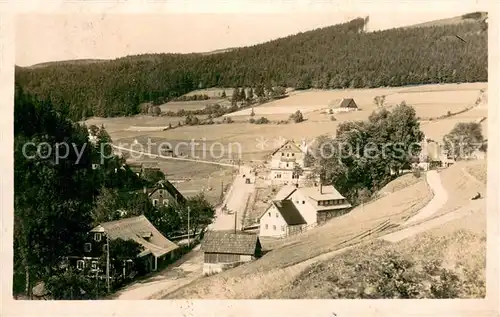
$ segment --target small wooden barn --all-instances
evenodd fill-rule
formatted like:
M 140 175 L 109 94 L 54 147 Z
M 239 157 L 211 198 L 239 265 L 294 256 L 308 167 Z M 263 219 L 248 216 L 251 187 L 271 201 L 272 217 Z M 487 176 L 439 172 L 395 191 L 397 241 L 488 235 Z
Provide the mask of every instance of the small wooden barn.
M 204 253 L 204 257 L 203 274 L 209 274 L 218 273 L 226 269 L 234 267 L 243 263 L 258 259 L 262 254 L 262 247 L 257 234 L 240 231 L 208 231 L 205 235 L 201 245 L 201 249 Z
M 330 102 L 329 108 L 333 110 L 334 113 L 343 112 L 355 111 L 359 109 L 354 99 L 350 98 L 344 98 L 340 100 L 340 101 L 336 100 L 331 103 Z

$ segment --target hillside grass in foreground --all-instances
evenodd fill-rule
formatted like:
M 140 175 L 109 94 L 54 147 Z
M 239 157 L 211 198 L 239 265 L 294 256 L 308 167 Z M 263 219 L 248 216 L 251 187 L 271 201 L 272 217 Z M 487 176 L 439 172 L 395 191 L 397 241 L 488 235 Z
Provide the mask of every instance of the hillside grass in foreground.
M 486 292 L 485 263 L 486 248 L 485 215 L 484 211 L 479 214 L 475 214 L 449 223 L 444 226 L 393 245 L 380 240 L 351 249 L 330 260 L 315 264 L 300 274 L 292 283 L 277 291 L 265 294 L 261 298 L 302 299 L 330 299 L 341 298 L 345 299 L 360 298 L 366 299 L 387 298 L 483 298 Z

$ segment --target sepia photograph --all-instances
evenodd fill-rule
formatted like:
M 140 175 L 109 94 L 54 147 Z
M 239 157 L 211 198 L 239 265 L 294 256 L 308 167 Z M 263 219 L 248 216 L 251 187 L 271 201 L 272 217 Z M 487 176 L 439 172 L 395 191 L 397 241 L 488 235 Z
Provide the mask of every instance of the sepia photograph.
M 488 161 L 488 105 L 488 12 L 449 5 L 449 11 L 411 12 L 348 11 L 276 13 L 95 13 L 91 12 L 19 13 L 15 19 L 15 62 L 13 90 L 13 264 L 11 297 L 17 301 L 259 299 L 484 299 L 487 295 L 487 241 Z

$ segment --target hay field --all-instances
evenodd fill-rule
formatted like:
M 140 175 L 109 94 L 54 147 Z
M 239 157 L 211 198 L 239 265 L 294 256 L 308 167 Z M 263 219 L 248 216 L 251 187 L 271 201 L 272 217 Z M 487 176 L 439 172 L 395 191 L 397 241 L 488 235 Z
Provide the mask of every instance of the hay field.
M 429 201 L 432 196 L 424 180 L 399 191 L 395 194 L 387 196 L 363 207 L 359 207 L 347 214 L 333 219 L 323 226 L 307 232 L 302 235 L 289 238 L 284 246 L 278 246 L 258 260 L 221 273 L 217 275 L 203 278 L 166 296 L 165 298 L 174 299 L 186 298 L 215 299 L 233 299 L 256 298 L 271 290 L 283 287 L 293 280 L 293 273 L 288 269 L 295 270 L 293 265 L 357 241 L 357 235 L 377 226 L 387 220 L 398 221 L 414 213 Z
M 477 98 L 480 89 L 484 89 L 488 83 L 475 83 L 455 85 L 428 85 L 409 87 L 366 89 L 323 90 L 294 91 L 289 97 L 271 102 L 254 108 L 255 118 L 265 116 L 272 120 L 285 120 L 300 107 L 308 109 L 304 116 L 307 120 L 298 124 L 293 123 L 285 124 L 268 124 L 258 125 L 248 123 L 250 109 L 246 109 L 230 114 L 236 122 L 232 124 L 219 124 L 199 126 L 185 126 L 167 131 L 147 131 L 141 127 L 164 127 L 171 123 L 175 126 L 182 118 L 139 116 L 127 118 L 108 118 L 87 120 L 95 124 L 104 124 L 114 141 L 119 141 L 124 138 L 147 137 L 168 140 L 187 140 L 204 138 L 209 142 L 237 143 L 242 147 L 242 160 L 257 160 L 262 159 L 276 147 L 275 141 L 280 139 L 311 140 L 322 134 L 328 134 L 333 136 L 339 123 L 352 120 L 366 120 L 371 113 L 376 107 L 373 103 L 373 97 L 380 95 L 386 95 L 386 102 L 389 108 L 392 102 L 398 102 L 406 98 L 409 105 L 416 103 L 416 107 L 422 116 L 430 116 L 438 114 L 445 114 L 450 109 L 460 109 L 467 106 Z M 432 139 L 439 140 L 452 129 L 457 122 L 476 120 L 482 117 L 487 117 L 487 107 L 478 107 L 462 114 L 445 119 L 422 122 L 421 129 Z M 343 97 L 353 97 L 361 110 L 354 112 L 335 114 L 336 121 L 330 121 L 331 115 L 322 113 L 318 109 L 324 108 L 332 101 Z M 286 109 L 290 109 L 289 113 L 277 113 L 267 115 L 263 113 L 273 113 L 274 109 Z M 259 146 L 259 140 L 267 140 L 265 147 Z M 484 129 L 488 128 L 486 119 L 482 124 Z M 138 131 L 130 131 L 133 126 L 139 127 Z M 443 99 L 442 105 L 434 104 Z M 191 102 L 180 102 L 185 105 Z
M 445 115 L 449 112 L 454 113 L 458 112 L 474 105 L 474 103 L 479 95 L 479 91 L 475 90 L 443 90 L 439 91 L 431 91 L 421 92 L 417 91 L 401 92 L 387 96 L 385 102 L 386 106 L 393 106 L 399 104 L 403 101 L 415 108 L 418 117 L 425 118 L 436 118 Z

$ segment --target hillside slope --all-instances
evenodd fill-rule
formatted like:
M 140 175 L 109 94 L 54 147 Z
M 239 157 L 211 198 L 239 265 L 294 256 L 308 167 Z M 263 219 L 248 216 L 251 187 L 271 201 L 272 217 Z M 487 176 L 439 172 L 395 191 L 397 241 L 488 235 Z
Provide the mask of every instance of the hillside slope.
M 465 177 L 464 170 L 482 176 L 481 170 L 487 168 L 484 162 L 465 162 L 453 166 L 443 172 L 443 185 L 453 199 L 431 218 L 452 212 L 471 203 L 473 215 L 453 221 L 432 229 L 429 235 L 424 234 L 392 245 L 386 241 L 374 241 L 375 238 L 395 229 L 382 230 L 386 221 L 393 223 L 401 223 L 428 203 L 432 196 L 424 180 L 389 194 L 364 206 L 356 208 L 350 213 L 332 220 L 323 226 L 287 240 L 282 244 L 274 244 L 273 250 L 258 260 L 216 275 L 200 279 L 170 294 L 167 289 L 163 295 L 164 298 L 177 299 L 183 298 L 222 299 L 277 298 L 281 296 L 292 298 L 335 298 L 326 287 L 315 290 L 314 275 L 321 281 L 328 278 L 336 266 L 330 263 L 337 263 L 351 275 L 355 263 L 367 263 L 372 255 L 381 260 L 387 254 L 401 251 L 406 258 L 413 252 L 422 259 L 427 255 L 429 260 L 440 261 L 448 256 L 447 265 L 456 265 L 472 273 L 464 281 L 473 287 L 477 286 L 477 290 L 462 290 L 461 297 L 481 297 L 485 289 L 481 284 L 484 279 L 485 234 L 485 200 L 471 202 L 470 198 L 477 188 L 484 188 L 485 184 L 477 183 L 475 188 L 462 183 L 452 183 Z M 341 256 L 329 255 L 333 260 L 320 260 L 319 268 L 313 265 L 315 258 L 322 258 L 330 252 L 363 242 L 348 254 L 344 262 L 345 252 Z M 469 262 L 463 265 L 464 253 L 453 253 L 458 248 L 467 251 L 470 246 L 477 246 L 472 255 L 477 256 L 477 261 Z M 354 275 L 343 280 L 346 285 L 355 279 Z M 480 284 L 474 285 L 470 281 L 476 281 Z M 307 278 L 308 272 L 312 273 L 311 278 Z M 457 196 L 463 197 L 456 201 Z
M 139 112 L 139 103 L 151 101 L 159 104 L 198 88 L 217 87 L 256 86 L 260 85 L 292 87 L 299 89 L 312 88 L 347 88 L 412 85 L 416 84 L 487 81 L 487 30 L 483 31 L 481 22 L 417 28 L 403 28 L 367 33 L 363 32 L 365 19 L 357 19 L 350 22 L 298 34 L 257 45 L 209 55 L 197 54 L 159 54 L 130 56 L 106 62 L 78 64 L 56 64 L 32 69 L 16 67 L 16 82 L 26 90 L 44 98 L 50 98 L 59 110 L 66 112 L 75 120 L 91 116 L 109 116 L 130 115 Z M 456 35 L 460 36 L 465 42 L 458 39 Z

